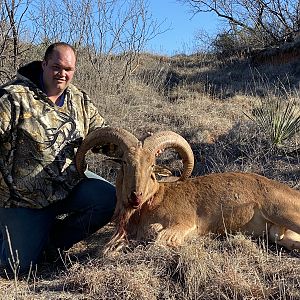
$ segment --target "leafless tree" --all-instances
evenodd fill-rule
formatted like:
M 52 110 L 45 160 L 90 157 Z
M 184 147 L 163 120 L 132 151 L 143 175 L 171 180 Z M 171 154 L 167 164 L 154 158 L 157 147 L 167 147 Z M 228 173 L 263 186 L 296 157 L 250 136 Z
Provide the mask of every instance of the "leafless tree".
M 255 46 L 263 46 L 280 45 L 293 39 L 300 30 L 300 0 L 207 0 L 176 0 L 179 2 L 188 4 L 195 15 L 202 12 L 213 12 L 221 19 L 225 20 L 228 23 L 227 30 L 234 34 L 238 34 L 241 32 L 249 38 Z
M 121 83 L 129 76 L 138 65 L 139 61 L 139 55 L 144 48 L 147 42 L 160 32 L 160 24 L 153 20 L 152 16 L 148 10 L 147 2 L 143 0 L 53 0 L 50 2 L 46 0 L 39 0 L 35 2 L 36 27 L 41 28 L 40 37 L 41 42 L 45 44 L 59 40 L 63 40 L 72 44 L 80 51 L 84 54 L 79 56 L 85 59 L 85 63 L 89 62 L 94 70 L 102 77 L 105 73 L 114 78 L 116 83 Z M 118 66 L 116 69 L 116 62 Z
M 2 0 L 0 3 L 0 69 L 1 81 L 8 79 L 13 75 L 19 66 L 25 53 L 31 49 L 30 45 L 34 38 L 34 32 L 29 29 L 27 22 L 29 19 L 29 14 L 30 0 Z

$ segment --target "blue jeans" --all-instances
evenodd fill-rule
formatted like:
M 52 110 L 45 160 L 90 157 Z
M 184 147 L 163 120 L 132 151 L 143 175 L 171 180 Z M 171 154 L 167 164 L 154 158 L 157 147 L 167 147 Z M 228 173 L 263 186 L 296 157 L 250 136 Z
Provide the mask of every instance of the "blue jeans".
M 113 214 L 116 202 L 115 191 L 115 187 L 111 184 L 105 181 L 93 178 L 85 178 L 77 184 L 66 199 L 42 209 L 18 208 L 0 208 L 0 256 L 1 264 L 9 268 L 9 261 L 16 257 L 16 250 L 18 254 L 20 272 L 28 270 L 31 264 L 34 265 L 39 262 L 41 255 L 47 246 L 58 248 L 64 250 L 68 249 L 78 242 L 95 232 L 110 221 Z M 57 215 L 68 214 L 64 219 L 57 219 Z

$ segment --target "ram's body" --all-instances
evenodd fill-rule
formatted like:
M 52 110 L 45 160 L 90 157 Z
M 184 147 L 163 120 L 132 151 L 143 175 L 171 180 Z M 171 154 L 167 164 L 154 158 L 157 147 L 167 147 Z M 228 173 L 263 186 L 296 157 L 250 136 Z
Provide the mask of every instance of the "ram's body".
M 255 174 L 235 173 L 221 173 L 208 175 L 171 183 L 159 183 L 159 189 L 152 199 L 142 204 L 129 219 L 127 229 L 130 238 L 140 240 L 151 239 L 174 246 L 180 245 L 188 235 L 203 235 L 209 232 L 223 234 L 227 232 L 233 232 L 241 231 L 256 236 L 260 236 L 264 233 L 269 235 L 270 239 L 288 248 L 300 248 L 300 234 L 294 241 L 283 237 L 287 229 L 300 233 L 300 192 L 294 190 L 283 184 Z M 290 236 L 293 232 L 288 232 Z
M 178 246 L 190 235 L 203 235 L 211 232 L 222 234 L 226 232 L 233 233 L 239 231 L 257 236 L 265 234 L 273 241 L 289 249 L 300 248 L 300 192 L 286 185 L 256 174 L 242 173 L 220 173 L 192 178 L 188 178 L 193 166 L 193 158 L 192 151 L 185 140 L 172 132 L 162 132 L 145 139 L 141 142 L 124 130 L 115 132 L 114 129 L 106 129 L 113 137 L 97 139 L 93 137 L 84 142 L 77 163 L 79 170 L 83 170 L 84 156 L 88 149 L 98 144 L 112 143 L 121 144 L 122 152 L 121 158 L 122 164 L 116 181 L 117 203 L 115 214 L 116 232 L 107 246 L 107 251 L 117 249 L 125 242 L 131 239 L 144 240 L 152 239 L 158 242 L 172 246 Z M 174 147 L 183 157 L 184 166 L 183 175 L 175 182 L 158 182 L 155 175 L 156 169 L 156 157 L 159 150 Z M 125 134 L 129 134 L 129 142 L 120 142 Z M 174 136 L 170 139 L 165 139 L 168 135 Z

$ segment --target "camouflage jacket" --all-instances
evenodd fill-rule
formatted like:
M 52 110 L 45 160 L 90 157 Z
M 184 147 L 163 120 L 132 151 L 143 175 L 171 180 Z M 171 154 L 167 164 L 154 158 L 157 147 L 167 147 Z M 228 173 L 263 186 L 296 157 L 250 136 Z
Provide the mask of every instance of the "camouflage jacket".
M 19 207 L 40 208 L 45 207 L 54 202 L 64 199 L 80 179 L 74 164 L 74 156 L 81 141 L 88 133 L 98 127 L 104 126 L 104 120 L 99 114 L 85 92 L 70 84 L 65 93 L 64 103 L 61 108 L 50 101 L 40 88 L 41 68 L 41 62 L 33 62 L 19 69 L 16 79 L 0 87 L 0 207 Z

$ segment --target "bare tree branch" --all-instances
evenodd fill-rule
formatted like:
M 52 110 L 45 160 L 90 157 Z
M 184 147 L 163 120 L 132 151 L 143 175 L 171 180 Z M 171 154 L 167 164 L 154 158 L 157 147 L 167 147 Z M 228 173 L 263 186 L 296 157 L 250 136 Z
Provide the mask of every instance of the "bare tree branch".
M 237 26 L 240 30 L 245 31 L 256 41 L 257 46 L 279 45 L 292 39 L 300 29 L 299 0 L 215 0 L 206 1 L 202 0 L 176 0 L 179 2 L 187 4 L 190 7 L 193 14 L 209 12 L 213 12 L 221 19 L 226 20 L 229 28 L 233 25 Z

